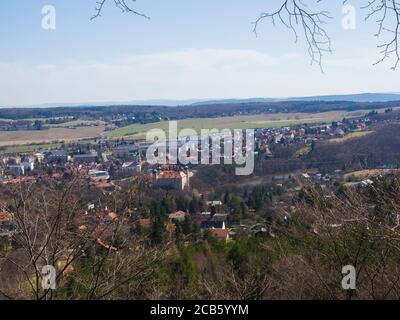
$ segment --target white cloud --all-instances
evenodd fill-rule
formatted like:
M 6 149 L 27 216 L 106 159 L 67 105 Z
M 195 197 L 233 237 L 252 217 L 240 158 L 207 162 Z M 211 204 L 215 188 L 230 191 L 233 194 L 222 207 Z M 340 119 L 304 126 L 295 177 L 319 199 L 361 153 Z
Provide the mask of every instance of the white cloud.
M 54 64 L 50 63 L 33 65 L 24 63 L 0 64 L 0 105 L 28 105 L 53 102 L 122 101 L 150 99 L 232 98 L 251 97 L 278 97 L 372 91 L 396 91 L 396 74 L 385 68 L 371 68 L 367 58 L 353 60 L 340 58 L 327 60 L 325 75 L 321 74 L 318 67 L 309 67 L 309 57 L 291 52 L 280 56 L 272 56 L 266 53 L 252 50 L 214 49 L 187 49 L 185 50 L 158 53 L 126 55 L 115 61 L 71 61 Z M 362 67 L 361 62 L 368 65 Z
M 125 56 L 118 60 L 109 62 L 89 61 L 73 61 L 61 63 L 56 65 L 52 64 L 28 65 L 23 63 L 7 64 L 0 64 L 0 105 L 20 105 L 47 102 L 120 101 L 136 99 L 179 98 L 230 96 L 236 96 L 241 91 L 246 94 L 246 87 L 252 87 L 248 80 L 258 76 L 264 77 L 268 74 L 271 68 L 275 68 L 283 63 L 295 59 L 293 55 L 273 57 L 265 53 L 249 50 L 205 49 L 188 49 L 179 51 L 144 54 L 136 54 Z M 256 88 L 260 88 L 259 84 L 254 84 Z

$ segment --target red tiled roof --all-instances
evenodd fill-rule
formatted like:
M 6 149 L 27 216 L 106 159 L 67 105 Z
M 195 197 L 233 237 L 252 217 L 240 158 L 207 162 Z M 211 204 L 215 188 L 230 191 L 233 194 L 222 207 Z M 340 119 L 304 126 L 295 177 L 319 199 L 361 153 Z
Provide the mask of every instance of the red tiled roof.
M 105 182 L 99 181 L 101 182 L 96 182 L 94 185 L 99 188 L 110 188 L 114 187 L 114 184 L 110 182 Z
M 210 232 L 213 237 L 220 239 L 227 239 L 227 238 L 229 234 L 229 230 L 227 229 L 217 229 L 213 228 L 208 230 L 210 231 Z
M 149 219 L 139 219 L 137 223 L 138 225 L 143 226 L 147 226 L 151 225 L 151 220 Z
M 81 225 L 80 227 L 79 225 L 79 230 L 82 231 L 83 231 L 87 230 L 87 226 L 85 225 Z
M 184 217 L 188 214 L 186 212 L 182 211 L 179 211 L 169 214 L 169 218 L 172 219 L 181 219 L 186 218 Z
M 4 211 L 2 212 L 0 212 L 0 222 L 8 222 L 13 220 L 13 215 L 11 213 Z
M 166 231 L 171 232 L 171 233 L 175 231 L 176 229 L 176 225 L 174 224 L 168 224 L 165 226 L 166 230 Z
M 113 220 L 117 220 L 118 219 L 118 215 L 114 212 L 109 212 L 108 215 L 109 218 Z

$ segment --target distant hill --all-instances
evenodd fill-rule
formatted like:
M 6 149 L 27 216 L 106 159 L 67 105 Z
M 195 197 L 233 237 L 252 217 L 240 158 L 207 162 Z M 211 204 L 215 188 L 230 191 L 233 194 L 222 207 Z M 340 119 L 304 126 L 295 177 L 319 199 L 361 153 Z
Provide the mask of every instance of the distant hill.
M 317 96 L 300 97 L 278 98 L 259 98 L 237 99 L 231 99 L 209 100 L 196 102 L 191 105 L 226 104 L 249 103 L 263 103 L 274 102 L 297 101 L 315 101 L 332 102 L 337 101 L 360 102 L 381 102 L 400 101 L 400 93 L 363 93 L 361 94 L 333 95 Z
M 293 98 L 285 99 L 288 101 L 298 100 L 305 101 L 324 101 L 328 102 L 333 101 L 341 101 L 364 102 L 379 102 L 400 101 L 400 94 L 396 93 L 363 93 L 361 94 L 335 95 L 317 96 Z
M 241 104 L 246 103 L 244 104 L 251 103 L 265 103 L 283 101 L 285 100 L 281 100 L 273 98 L 249 98 L 247 99 L 228 99 L 212 100 L 208 100 L 196 102 L 191 104 L 193 106 L 207 105 L 224 104 Z
M 17 107 L 24 108 L 42 108 L 65 107 L 120 106 L 163 106 L 167 107 L 188 106 L 220 105 L 227 104 L 231 105 L 238 104 L 249 104 L 266 103 L 279 102 L 302 101 L 307 101 L 314 102 L 318 101 L 327 102 L 339 102 L 343 101 L 350 102 L 383 102 L 400 101 L 400 93 L 362 93 L 360 94 L 332 95 L 300 97 L 274 98 L 255 98 L 233 99 L 197 99 L 175 100 L 169 99 L 137 100 L 121 102 L 114 101 L 104 102 L 65 103 L 49 103 L 25 106 L 0 106 L 0 108 L 13 108 Z

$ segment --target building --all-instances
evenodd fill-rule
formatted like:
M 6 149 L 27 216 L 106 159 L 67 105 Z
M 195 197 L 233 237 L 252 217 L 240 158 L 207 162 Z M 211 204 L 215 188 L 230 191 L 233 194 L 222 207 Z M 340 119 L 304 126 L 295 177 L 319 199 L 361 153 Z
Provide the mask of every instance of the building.
M 29 159 L 30 160 L 23 161 L 21 164 L 24 168 L 25 173 L 27 171 L 33 171 L 35 167 L 34 165 L 34 161 L 33 161 Z
M 186 186 L 187 188 L 189 185 L 189 176 L 186 172 L 180 171 L 162 171 L 154 174 L 153 179 L 153 187 L 156 188 L 168 189 L 179 190 L 184 190 Z
M 20 164 L 21 165 L 9 165 L 8 168 L 8 173 L 13 176 L 21 176 L 25 174 L 25 170 L 24 166 Z
M 96 153 L 91 153 L 87 154 L 81 154 L 73 155 L 73 162 L 78 164 L 89 163 L 96 163 L 98 160 L 98 154 Z
M 225 229 L 218 229 L 213 228 L 209 229 L 211 236 L 218 240 L 222 240 L 226 242 L 229 240 L 229 230 Z
M 206 230 L 211 229 L 226 229 L 224 221 L 202 221 L 200 227 L 201 231 L 203 234 Z
M 89 174 L 88 172 L 90 178 L 95 181 L 108 181 L 110 178 L 110 176 L 108 172 L 107 171 L 93 170 L 89 170 Z
M 222 201 L 218 201 L 218 200 L 216 201 L 208 201 L 205 203 L 209 206 L 214 207 L 218 206 L 222 206 Z
M 177 211 L 177 212 L 169 214 L 169 219 L 175 221 L 184 221 L 187 214 L 186 212 L 181 211 Z
M 112 150 L 112 156 L 116 158 L 123 159 L 129 158 L 132 154 L 138 150 L 139 149 L 131 145 L 122 145 Z
M 0 211 L 0 237 L 7 237 L 11 236 L 15 233 L 17 229 L 17 225 L 13 222 L 13 215 L 10 213 L 6 211 L 2 211 L 1 213 Z
M 140 219 L 137 221 L 137 225 L 141 227 L 148 228 L 151 226 L 151 220 L 147 218 L 142 218 L 144 219 Z
M 113 192 L 115 189 L 115 185 L 111 182 L 99 181 L 94 183 L 94 186 L 104 191 L 105 192 Z
M 137 161 L 130 161 L 132 162 L 127 162 L 123 163 L 122 168 L 123 172 L 129 174 L 135 174 L 140 173 L 142 169 L 142 165 L 141 162 Z
M 228 214 L 226 213 L 215 213 L 212 218 L 215 221 L 226 221 L 228 217 Z
M 46 157 L 47 161 L 51 163 L 51 162 L 64 163 L 68 161 L 69 159 L 69 155 L 67 151 L 65 150 L 54 150 L 52 151 L 46 155 Z

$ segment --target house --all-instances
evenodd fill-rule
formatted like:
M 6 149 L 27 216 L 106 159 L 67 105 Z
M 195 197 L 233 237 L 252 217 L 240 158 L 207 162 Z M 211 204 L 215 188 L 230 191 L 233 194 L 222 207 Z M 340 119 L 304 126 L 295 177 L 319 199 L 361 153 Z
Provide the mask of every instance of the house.
M 108 181 L 110 178 L 110 176 L 108 172 L 106 171 L 93 170 L 89 170 L 89 174 L 88 172 L 90 178 L 95 181 Z
M 111 182 L 110 182 L 99 181 L 94 183 L 94 186 L 103 190 L 103 191 L 110 192 L 114 191 L 115 189 L 115 185 Z
M 222 206 L 222 201 L 207 201 L 206 204 L 211 207 Z
M 15 176 L 17 177 L 25 174 L 25 169 L 23 165 L 19 164 L 20 165 L 9 165 L 8 167 L 8 171 L 10 175 Z
M 37 163 L 42 163 L 45 158 L 44 154 L 39 152 L 40 153 L 35 153 L 34 155 L 34 159 L 35 159 L 39 162 Z
M 184 221 L 187 214 L 186 212 L 181 211 L 177 211 L 177 212 L 169 214 L 169 219 L 175 221 Z
M 104 221 L 108 223 L 118 220 L 118 215 L 114 212 L 108 212 L 106 216 L 104 217 Z
M 214 228 L 215 229 L 225 229 L 225 222 L 223 221 L 202 221 L 200 227 L 201 232 L 204 233 L 206 230 Z
M 28 160 L 27 161 L 23 161 L 21 164 L 24 168 L 25 173 L 27 171 L 33 171 L 35 167 L 34 165 L 34 161 Z
M 47 154 L 46 158 L 48 162 L 53 163 L 51 162 L 63 163 L 68 161 L 69 159 L 69 155 L 67 151 L 65 150 L 54 150 Z
M 142 165 L 141 162 L 137 161 L 130 161 L 132 162 L 127 162 L 123 163 L 122 168 L 122 170 L 126 173 L 133 174 L 140 173 L 142 169 Z
M 179 190 L 184 190 L 186 186 L 189 186 L 189 176 L 186 172 L 180 171 L 160 171 L 162 172 L 158 172 L 154 173 L 153 180 L 153 187 L 156 188 L 168 189 Z
M 0 224 L 6 222 L 11 222 L 13 219 L 13 215 L 10 213 L 6 211 L 2 211 L 1 213 L 0 211 Z
M 3 212 L 0 212 L 0 236 L 3 237 L 3 236 L 7 237 L 12 236 L 12 234 L 16 232 L 17 228 L 17 226 L 14 222 L 13 224 L 13 215 L 10 213 L 5 211 L 1 211 Z
M 229 230 L 227 229 L 218 229 L 210 228 L 209 231 L 212 237 L 216 238 L 216 239 L 225 241 L 226 243 L 229 239 Z
M 205 212 L 201 212 L 200 215 L 205 218 L 207 218 L 207 219 L 211 217 L 212 212 L 208 211 L 203 211 Z
M 371 185 L 373 185 L 373 181 L 369 179 L 367 179 L 362 181 L 361 180 L 360 185 L 363 187 L 367 187 Z
M 94 153 L 85 154 L 81 154 L 73 155 L 73 162 L 78 164 L 89 163 L 96 163 L 98 160 L 98 154 L 93 152 Z
M 132 153 L 138 149 L 131 145 L 123 145 L 121 146 L 116 147 L 118 148 L 113 149 L 112 154 L 113 157 L 123 159 L 129 158 L 132 154 Z
M 167 232 L 172 233 L 174 233 L 176 230 L 176 225 L 171 223 L 167 224 L 166 224 L 165 228 Z
M 151 226 L 151 220 L 146 218 L 142 218 L 144 219 L 140 219 L 137 221 L 137 225 L 141 227 L 145 227 L 146 228 Z
M 217 213 L 213 215 L 212 219 L 215 221 L 226 221 L 228 217 L 228 214 L 226 213 Z
M 342 129 L 338 128 L 335 130 L 335 135 L 340 136 L 341 136 L 341 137 L 345 135 L 345 133 Z

